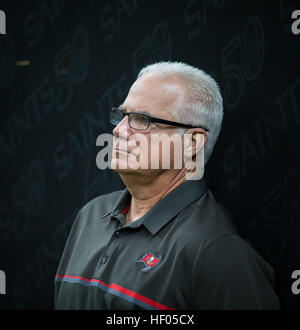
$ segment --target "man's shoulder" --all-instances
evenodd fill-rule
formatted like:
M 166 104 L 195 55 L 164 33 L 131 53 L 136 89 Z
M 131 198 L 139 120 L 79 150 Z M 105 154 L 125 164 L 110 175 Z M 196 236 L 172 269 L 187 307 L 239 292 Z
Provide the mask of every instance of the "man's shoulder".
M 238 235 L 239 231 L 232 215 L 227 208 L 216 200 L 213 194 L 210 190 L 207 190 L 206 194 L 192 204 L 191 207 L 185 209 L 183 215 L 185 219 L 188 217 L 190 221 L 184 221 L 182 225 L 185 227 L 186 226 L 191 228 L 192 234 L 191 236 L 194 236 L 196 241 L 199 239 L 199 235 L 204 239 L 209 240 L 213 239 L 217 239 L 226 235 Z
M 222 255 L 221 251 L 231 251 L 232 256 L 246 254 L 250 255 L 254 254 L 257 255 L 257 252 L 249 240 L 241 234 L 231 212 L 221 203 L 215 198 L 212 192 L 209 189 L 206 194 L 202 198 L 198 200 L 190 207 L 186 211 L 183 215 L 183 221 L 180 221 L 182 233 L 181 239 L 187 241 L 191 251 L 190 250 L 192 256 L 194 250 L 196 254 L 202 251 L 207 251 L 213 248 Z
M 208 247 L 213 246 L 218 246 L 224 243 L 228 244 L 228 246 L 240 246 L 242 248 L 247 250 L 252 248 L 251 244 L 242 236 L 230 211 L 215 198 L 212 192 L 209 189 L 205 195 L 183 211 L 178 218 L 178 227 L 181 233 L 179 240 L 181 241 L 181 246 L 185 246 L 191 257 Z

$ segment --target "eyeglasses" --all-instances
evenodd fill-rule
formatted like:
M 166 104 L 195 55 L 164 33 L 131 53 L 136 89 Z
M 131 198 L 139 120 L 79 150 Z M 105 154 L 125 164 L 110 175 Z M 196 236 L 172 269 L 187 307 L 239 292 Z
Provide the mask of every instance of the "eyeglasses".
M 110 123 L 114 125 L 117 125 L 121 122 L 125 116 L 129 116 L 128 117 L 129 126 L 133 129 L 140 130 L 147 130 L 149 127 L 150 123 L 160 123 L 169 125 L 174 126 L 186 128 L 199 128 L 199 126 L 194 126 L 167 120 L 157 118 L 136 112 L 125 112 L 123 109 L 115 107 L 111 107 L 113 108 L 110 108 Z M 201 127 L 202 128 L 206 131 L 208 132 L 209 130 L 205 128 Z

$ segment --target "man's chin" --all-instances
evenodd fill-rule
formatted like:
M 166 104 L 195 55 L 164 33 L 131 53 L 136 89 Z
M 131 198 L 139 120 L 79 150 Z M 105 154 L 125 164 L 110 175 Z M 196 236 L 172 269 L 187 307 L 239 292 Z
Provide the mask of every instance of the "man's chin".
M 129 169 L 119 168 L 113 168 L 111 169 L 120 174 L 132 174 L 136 173 L 136 170 Z
M 126 161 L 115 159 L 113 159 L 111 163 L 111 169 L 120 174 L 125 175 L 146 175 L 153 172 L 153 170 L 149 169 L 137 168 L 137 169 L 132 166 L 132 168 Z
M 131 174 L 129 173 L 134 173 L 138 170 L 130 168 L 129 164 L 125 161 L 116 159 L 113 159 L 111 163 L 111 169 L 118 173 L 122 173 L 127 174 L 125 173 Z

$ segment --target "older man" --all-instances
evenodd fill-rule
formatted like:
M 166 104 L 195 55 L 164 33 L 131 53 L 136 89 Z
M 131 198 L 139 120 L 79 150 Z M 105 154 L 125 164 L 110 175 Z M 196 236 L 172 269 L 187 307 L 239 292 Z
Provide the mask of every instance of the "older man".
M 274 273 L 270 265 L 245 241 L 239 236 L 229 213 L 215 199 L 208 187 L 205 171 L 193 169 L 189 166 L 200 152 L 204 154 L 204 161 L 194 162 L 198 168 L 206 164 L 212 152 L 220 132 L 223 115 L 222 98 L 217 84 L 210 76 L 198 69 L 183 63 L 173 62 L 159 62 L 142 69 L 121 106 L 110 110 L 110 120 L 115 126 L 111 167 L 120 174 L 127 189 L 96 197 L 80 210 L 71 231 L 59 265 L 55 281 L 55 308 L 62 309 L 280 309 L 280 304 L 274 290 Z M 150 142 L 154 135 L 172 137 L 179 133 L 181 137 L 176 143 L 170 143 L 170 166 L 162 166 L 162 159 L 165 155 L 160 142 L 156 150 Z M 139 153 L 127 142 L 131 139 L 136 142 L 138 136 L 142 136 L 146 145 L 140 143 Z M 146 156 L 146 166 L 133 166 L 133 161 L 140 160 Z M 158 154 L 159 165 L 154 168 L 149 160 Z M 176 157 L 182 159 L 181 166 L 174 166 Z M 194 181 L 193 173 L 205 173 Z M 184 143 L 185 135 L 191 136 L 188 142 Z M 179 146 L 182 154 L 174 149 Z

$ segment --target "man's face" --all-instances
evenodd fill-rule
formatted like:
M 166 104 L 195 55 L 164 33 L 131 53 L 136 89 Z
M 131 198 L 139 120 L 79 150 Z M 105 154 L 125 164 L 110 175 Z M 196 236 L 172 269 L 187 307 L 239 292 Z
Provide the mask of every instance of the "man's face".
M 162 171 L 162 162 L 163 154 L 161 145 L 154 144 L 153 134 L 161 138 L 165 135 L 165 141 L 170 141 L 167 137 L 176 134 L 178 135 L 176 127 L 163 124 L 151 123 L 147 130 L 136 130 L 130 127 L 128 121 L 128 116 L 125 116 L 113 131 L 114 139 L 111 167 L 118 172 L 123 174 L 137 172 L 141 173 L 157 171 Z M 158 77 L 152 74 L 147 74 L 136 81 L 132 86 L 122 106 L 123 110 L 127 112 L 141 112 L 150 116 L 167 120 L 174 121 L 173 112 L 178 103 L 183 100 L 184 92 L 184 86 L 182 81 L 178 77 L 170 78 L 164 78 Z M 170 167 L 174 167 L 174 144 L 169 142 L 170 154 Z M 182 148 L 182 143 L 176 139 L 177 143 L 176 148 Z M 159 163 L 159 169 L 152 169 L 154 163 Z M 136 168 L 136 159 L 139 163 L 139 168 Z M 123 148 L 125 143 L 127 143 L 127 147 Z M 151 143 L 151 135 L 152 137 L 152 146 Z

